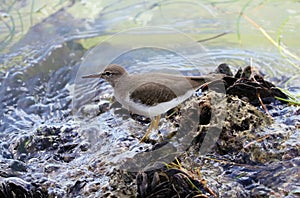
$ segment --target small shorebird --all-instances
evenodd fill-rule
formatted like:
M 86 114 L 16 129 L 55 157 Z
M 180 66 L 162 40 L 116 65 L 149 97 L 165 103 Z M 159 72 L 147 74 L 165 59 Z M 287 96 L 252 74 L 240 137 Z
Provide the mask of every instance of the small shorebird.
M 146 133 L 140 141 L 143 142 L 147 139 L 153 128 L 157 130 L 161 114 L 175 107 L 193 95 L 194 91 L 207 83 L 216 80 L 220 80 L 220 75 L 202 76 L 183 76 L 159 73 L 130 74 L 122 67 L 116 64 L 112 64 L 107 66 L 102 73 L 84 76 L 81 78 L 100 78 L 104 79 L 110 83 L 114 90 L 114 95 L 117 101 L 122 104 L 123 107 L 133 113 L 151 118 L 151 123 Z

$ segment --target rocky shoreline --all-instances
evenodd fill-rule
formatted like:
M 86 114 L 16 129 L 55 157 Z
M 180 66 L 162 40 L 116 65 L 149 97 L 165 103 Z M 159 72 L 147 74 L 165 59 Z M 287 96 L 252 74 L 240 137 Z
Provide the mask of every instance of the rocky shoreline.
M 20 139 L 16 138 L 11 145 L 0 144 L 6 152 L 7 159 L 0 160 L 0 197 L 268 197 L 272 196 L 281 197 L 296 197 L 300 195 L 299 186 L 300 148 L 295 135 L 297 128 L 292 124 L 284 126 L 277 120 L 298 115 L 296 110 L 281 102 L 275 100 L 273 96 L 287 97 L 272 84 L 266 81 L 251 67 L 247 67 L 233 75 L 225 63 L 216 71 L 227 74 L 224 79 L 227 96 L 225 97 L 216 90 L 205 91 L 207 87 L 203 87 L 202 96 L 195 96 L 184 103 L 180 109 L 174 109 L 165 116 L 162 133 L 145 144 L 139 145 L 137 133 L 129 134 L 124 127 L 135 127 L 148 121 L 135 117 L 139 122 L 133 121 L 124 125 L 128 118 L 121 117 L 126 115 L 120 114 L 119 118 L 110 119 L 114 113 L 123 111 L 121 107 L 111 105 L 109 101 L 99 104 L 95 103 L 94 107 L 99 110 L 87 121 L 81 122 L 68 119 L 60 123 L 52 124 L 45 124 L 35 129 L 33 133 Z M 132 163 L 136 164 L 157 151 L 167 153 L 164 164 L 160 157 L 157 164 L 150 167 L 139 166 L 132 168 Z M 186 132 L 192 125 L 197 127 L 191 130 L 190 137 L 180 134 L 180 130 Z M 105 116 L 107 126 L 100 126 L 101 116 Z M 193 123 L 194 119 L 189 119 L 196 115 L 198 123 Z M 174 136 L 176 141 L 168 143 Z M 86 111 L 95 111 L 90 108 Z M 193 140 L 188 143 L 184 140 Z M 186 146 L 178 145 L 180 142 Z

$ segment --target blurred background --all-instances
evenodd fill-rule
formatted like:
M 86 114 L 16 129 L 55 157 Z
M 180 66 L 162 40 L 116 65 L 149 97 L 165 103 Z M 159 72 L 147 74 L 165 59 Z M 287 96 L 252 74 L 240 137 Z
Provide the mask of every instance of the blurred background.
M 215 1 L 211 0 L 195 1 L 191 0 L 187 1 L 137 1 L 133 0 L 125 1 L 92 1 L 68 1 L 56 0 L 48 2 L 33 0 L 8 1 L 2 0 L 0 10 L 0 33 L 1 70 L 19 66 L 24 67 L 39 63 L 43 59 L 49 58 L 50 53 L 61 46 L 70 43 L 77 43 L 82 49 L 74 49 L 69 46 L 70 50 L 75 50 L 79 53 L 89 49 L 114 34 L 130 28 L 148 26 L 171 27 L 183 32 L 196 40 L 203 40 L 224 33 L 222 37 L 201 43 L 210 50 L 212 56 L 219 62 L 226 62 L 234 66 L 248 64 L 251 57 L 255 66 L 262 67 L 271 77 L 299 73 L 299 44 L 298 33 L 300 22 L 299 9 L 300 5 L 299 1 L 275 1 L 253 0 L 245 1 L 233 0 Z M 281 46 L 289 50 L 295 57 L 285 53 Z M 63 59 L 60 57 L 52 57 L 56 59 Z M 74 62 L 79 56 L 75 55 Z M 269 38 L 261 31 L 265 31 Z M 270 38 L 275 42 L 273 44 Z

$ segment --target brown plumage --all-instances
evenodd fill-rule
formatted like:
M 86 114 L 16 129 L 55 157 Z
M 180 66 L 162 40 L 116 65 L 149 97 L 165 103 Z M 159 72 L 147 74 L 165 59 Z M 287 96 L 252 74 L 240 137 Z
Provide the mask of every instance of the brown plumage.
M 83 76 L 83 78 L 102 78 L 108 81 L 114 89 L 114 94 L 118 102 L 119 102 L 126 108 L 134 113 L 149 117 L 153 117 L 159 115 L 176 106 L 191 96 L 194 90 L 206 83 L 219 79 L 224 75 L 198 76 L 183 76 L 160 73 L 129 74 L 124 68 L 115 64 L 113 64 L 106 67 L 102 73 L 93 75 Z M 163 108 L 153 108 L 153 107 L 164 104 Z
M 221 79 L 224 75 L 198 76 L 183 76 L 160 73 L 129 74 L 124 68 L 118 65 L 113 64 L 106 67 L 102 73 L 93 75 L 83 76 L 83 78 L 102 78 L 109 82 L 114 89 L 115 99 L 131 112 L 151 118 L 152 120 L 151 124 L 147 132 L 144 136 L 141 141 L 143 141 L 147 138 L 153 127 L 157 129 L 160 115 L 164 113 L 170 109 L 175 107 L 190 97 L 195 92 L 193 91 L 208 82 Z M 157 117 L 156 121 L 153 121 L 153 117 Z

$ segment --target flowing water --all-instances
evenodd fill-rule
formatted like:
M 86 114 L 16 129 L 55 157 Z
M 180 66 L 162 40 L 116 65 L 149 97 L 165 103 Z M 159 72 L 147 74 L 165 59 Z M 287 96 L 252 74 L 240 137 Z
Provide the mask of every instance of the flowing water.
M 135 153 L 149 149 L 151 145 L 139 145 L 138 138 L 147 128 L 122 113 L 107 110 L 111 104 L 112 90 L 108 84 L 98 79 L 88 81 L 81 79 L 81 75 L 98 72 L 108 63 L 115 63 L 125 66 L 130 73 L 140 73 L 152 71 L 170 72 L 188 75 L 201 75 L 214 71 L 217 65 L 224 62 L 230 65 L 233 70 L 249 65 L 255 66 L 264 74 L 266 79 L 283 88 L 289 89 L 299 95 L 300 57 L 298 32 L 300 24 L 300 3 L 296 1 L 176 1 L 76 1 L 55 1 L 48 3 L 41 1 L 2 1 L 0 9 L 0 113 L 0 177 L 19 177 L 27 181 L 41 183 L 48 187 L 49 194 L 60 197 L 68 194 L 69 187 L 74 185 L 78 178 L 86 180 L 88 184 L 78 195 L 85 196 L 102 196 L 102 186 L 108 185 L 109 181 L 107 174 L 101 174 L 101 163 L 106 173 L 113 169 L 119 161 Z M 292 106 L 279 109 L 275 113 L 275 126 L 267 129 L 265 133 L 273 133 L 283 129 L 288 131 L 291 135 L 287 145 L 299 151 L 299 107 Z M 290 189 L 299 194 L 299 176 L 290 182 Z M 205 41 L 200 41 L 223 33 L 227 33 L 220 37 Z M 262 32 L 266 32 L 276 41 L 272 43 Z M 294 164 L 299 163 L 299 156 L 291 157 Z M 240 170 L 234 167 L 231 176 Z M 99 107 L 102 112 L 98 117 Z M 260 29 L 254 23 L 260 24 Z M 97 169 L 97 174 L 91 170 Z M 284 47 L 288 52 L 279 47 Z

